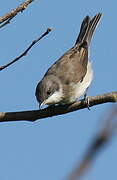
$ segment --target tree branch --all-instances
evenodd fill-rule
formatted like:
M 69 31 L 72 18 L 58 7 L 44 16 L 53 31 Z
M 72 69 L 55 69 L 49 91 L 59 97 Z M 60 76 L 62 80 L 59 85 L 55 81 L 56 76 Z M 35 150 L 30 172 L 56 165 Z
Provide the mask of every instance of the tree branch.
M 8 13 L 1 17 L 0 18 L 0 24 L 2 24 L 0 27 L 1 28 L 7 24 L 11 22 L 9 21 L 14 18 L 19 12 L 23 12 L 28 6 L 28 5 L 34 1 L 35 0 L 27 0 L 21 4 L 17 7 L 15 9 L 11 10 L 12 11 Z
M 0 122 L 17 121 L 24 121 L 22 120 L 31 121 L 37 121 L 35 120 L 40 119 L 54 116 L 59 115 L 65 114 L 71 112 L 82 109 L 87 108 L 87 104 L 85 104 L 83 100 L 76 102 L 70 105 L 58 106 L 51 107 L 51 106 L 48 107 L 44 109 L 40 110 L 25 111 L 15 112 L 1 112 L 0 115 Z M 89 101 L 91 107 L 92 106 L 105 103 L 112 102 L 117 102 L 117 91 L 115 92 L 113 92 L 100 95 L 89 97 Z
M 50 30 L 51 31 L 53 30 L 50 28 L 48 28 L 46 32 L 45 32 L 37 39 L 33 41 L 32 42 L 26 50 L 20 55 L 7 64 L 3 66 L 0 66 L 0 71 L 6 68 L 14 63 L 20 59 L 24 56 L 26 56 L 29 50 L 39 41 L 45 36 L 48 34 L 49 34 Z
M 104 148 L 107 143 L 109 143 L 113 136 L 114 136 L 117 129 L 117 106 L 112 106 L 111 110 L 109 111 L 107 116 L 102 119 L 104 123 L 102 124 L 101 128 L 101 130 L 96 134 L 95 138 L 93 138 L 92 142 L 91 142 L 89 147 L 84 155 L 82 160 L 81 160 L 80 164 L 78 163 L 66 180 L 79 180 L 84 174 L 85 176 L 86 170 L 87 172 L 92 165 L 94 158 L 96 158 L 97 153 L 98 153 Z M 102 121 L 100 122 L 102 123 Z

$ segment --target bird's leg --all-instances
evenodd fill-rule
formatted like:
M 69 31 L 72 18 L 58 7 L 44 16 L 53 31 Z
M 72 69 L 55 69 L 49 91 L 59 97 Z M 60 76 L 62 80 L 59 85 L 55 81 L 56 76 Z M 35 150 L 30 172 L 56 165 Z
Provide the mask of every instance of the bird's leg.
M 90 110 L 90 108 L 89 97 L 87 95 L 88 87 L 85 92 L 83 102 L 84 100 L 84 102 L 87 106 L 88 110 Z

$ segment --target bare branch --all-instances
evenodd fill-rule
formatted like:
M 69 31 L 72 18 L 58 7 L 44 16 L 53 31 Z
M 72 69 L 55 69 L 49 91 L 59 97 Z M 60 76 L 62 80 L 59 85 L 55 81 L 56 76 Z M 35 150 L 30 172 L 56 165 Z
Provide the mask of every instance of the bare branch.
M 59 115 L 65 114 L 71 112 L 82 109 L 87 108 L 87 104 L 85 104 L 83 100 L 76 102 L 70 105 L 58 106 L 51 107 L 51 106 L 41 110 L 24 111 L 16 112 L 1 112 L 0 115 L 0 122 L 17 121 L 25 121 L 23 120 L 30 121 L 36 121 L 34 120 L 45 118 L 54 116 Z M 89 97 L 89 101 L 91 107 L 92 106 L 105 103 L 112 102 L 117 102 L 117 92 L 110 92 L 112 93 L 108 93 L 100 95 Z
M 26 56 L 29 50 L 39 41 L 45 36 L 48 34 L 49 34 L 50 30 L 51 31 L 53 30 L 50 28 L 48 28 L 47 31 L 42 34 L 41 37 L 40 37 L 37 39 L 33 41 L 32 42 L 26 50 L 20 55 L 7 64 L 3 66 L 0 67 L 0 71 L 6 68 L 14 63 L 20 59 L 24 56 Z
M 19 12 L 23 12 L 28 6 L 28 5 L 34 1 L 35 0 L 27 0 L 21 4 L 17 7 L 15 9 L 11 10 L 12 11 L 8 13 L 1 17 L 0 18 L 0 24 L 2 24 L 0 27 L 1 28 L 7 24 L 11 22 L 9 21 L 14 18 Z
M 16 16 L 14 16 L 10 18 L 6 21 L 0 25 L 0 29 L 1 28 L 10 23 L 10 21 Z
M 89 168 L 92 164 L 92 161 L 97 154 L 109 141 L 115 131 L 116 129 L 117 131 L 117 106 L 115 106 L 108 115 L 106 119 L 105 118 L 105 122 L 103 127 L 101 131 L 99 132 L 98 133 L 95 138 L 92 142 L 88 150 L 85 155 L 80 164 L 79 163 L 70 175 L 66 180 L 76 180 L 80 179 Z M 114 123 L 114 121 L 115 117 L 116 119 Z

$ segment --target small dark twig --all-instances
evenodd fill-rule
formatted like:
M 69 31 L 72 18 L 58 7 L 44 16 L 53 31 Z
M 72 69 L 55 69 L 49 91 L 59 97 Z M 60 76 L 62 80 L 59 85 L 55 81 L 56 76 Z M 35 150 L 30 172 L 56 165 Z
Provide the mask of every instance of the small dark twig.
M 44 33 L 37 39 L 33 41 L 32 42 L 26 50 L 20 55 L 7 64 L 3 66 L 0 67 L 0 71 L 1 71 L 14 63 L 20 59 L 24 56 L 26 56 L 29 50 L 39 41 L 45 36 L 48 34 L 49 34 L 50 31 L 52 31 L 52 28 L 48 28 L 45 33 Z
M 16 16 L 14 16 L 10 18 L 2 24 L 0 25 L 0 29 L 1 28 L 10 23 L 10 21 Z
M 105 121 L 104 125 L 102 129 L 96 136 L 93 140 L 88 150 L 85 155 L 80 164 L 79 163 L 70 175 L 66 180 L 76 180 L 80 179 L 89 168 L 92 164 L 93 159 L 95 158 L 98 152 L 100 152 L 100 151 L 109 141 L 113 136 L 113 135 L 117 129 L 117 104 L 111 111 L 109 115 L 108 113 L 108 117 L 105 120 Z
M 28 6 L 28 5 L 34 1 L 35 0 L 27 0 L 25 1 L 17 7 L 9 12 L 10 13 L 6 13 L 4 16 L 0 17 L 0 24 L 2 24 L 0 27 L 1 28 L 5 26 L 5 25 L 10 23 L 11 19 L 13 19 L 19 12 L 23 12 Z

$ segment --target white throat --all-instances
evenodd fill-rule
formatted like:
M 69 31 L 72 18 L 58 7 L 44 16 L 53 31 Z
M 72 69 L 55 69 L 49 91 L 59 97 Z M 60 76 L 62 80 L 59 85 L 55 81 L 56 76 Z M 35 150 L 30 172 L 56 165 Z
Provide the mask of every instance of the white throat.
M 61 91 L 57 91 L 53 94 L 47 99 L 45 101 L 43 104 L 51 105 L 52 104 L 60 104 L 61 100 L 62 102 L 63 93 Z

